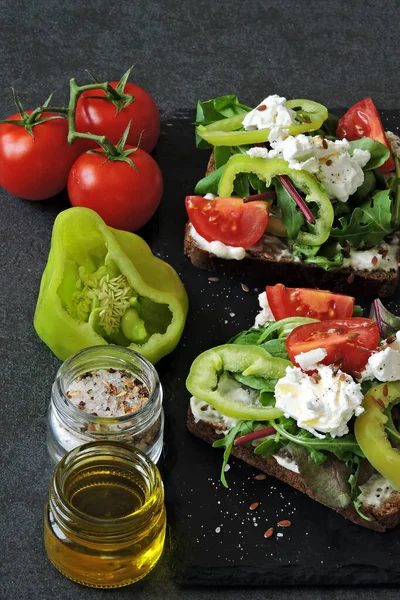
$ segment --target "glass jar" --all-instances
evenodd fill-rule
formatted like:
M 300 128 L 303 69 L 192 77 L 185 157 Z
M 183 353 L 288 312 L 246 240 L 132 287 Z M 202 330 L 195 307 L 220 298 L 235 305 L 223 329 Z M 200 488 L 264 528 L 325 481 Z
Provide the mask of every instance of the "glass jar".
M 44 536 L 47 555 L 54 566 L 66 576 L 76 582 L 90 587 L 113 588 L 125 586 L 142 578 L 154 567 L 162 553 L 165 538 L 166 522 L 163 484 L 157 467 L 145 454 L 124 444 L 109 442 L 92 442 L 72 450 L 58 463 L 50 486 L 48 502 L 45 507 Z
M 47 445 L 50 456 L 56 463 L 70 450 L 87 442 L 105 440 L 126 443 L 144 452 L 156 463 L 160 456 L 163 444 L 164 416 L 162 405 L 162 389 L 155 367 L 138 353 L 128 348 L 114 345 L 101 345 L 83 349 L 65 361 L 60 368 L 54 381 L 48 414 Z M 148 391 L 149 400 L 136 412 L 112 417 L 99 416 L 85 412 L 77 407 L 66 394 L 69 388 L 81 375 L 102 369 L 123 370 L 142 381 Z

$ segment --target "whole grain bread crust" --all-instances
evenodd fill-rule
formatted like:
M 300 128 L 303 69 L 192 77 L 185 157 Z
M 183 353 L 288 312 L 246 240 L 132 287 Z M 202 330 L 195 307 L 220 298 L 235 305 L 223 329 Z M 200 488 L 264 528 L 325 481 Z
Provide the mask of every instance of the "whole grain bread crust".
M 248 249 L 246 257 L 241 260 L 229 260 L 221 258 L 200 248 L 190 233 L 190 222 L 186 227 L 184 242 L 184 252 L 195 266 L 217 273 L 242 276 L 247 276 L 253 278 L 263 278 L 266 284 L 271 285 L 278 283 L 283 283 L 290 287 L 304 287 L 305 283 L 309 287 L 328 289 L 334 292 L 358 296 L 390 297 L 394 294 L 400 278 L 400 269 L 387 271 L 354 270 L 350 268 L 343 268 L 335 272 L 329 272 L 315 265 L 295 261 L 288 257 L 274 258 L 269 251 L 268 247 L 259 244 L 254 250 Z M 206 173 L 207 175 L 215 169 L 214 155 L 211 154 Z M 398 260 L 400 260 L 400 247 L 398 253 Z
M 400 523 L 400 494 L 396 494 L 392 500 L 388 500 L 379 507 L 369 506 L 363 507 L 363 513 L 372 520 L 368 521 L 359 516 L 353 505 L 347 507 L 343 509 L 333 509 L 342 516 L 356 524 L 378 532 L 384 532 L 387 528 L 392 528 Z M 243 446 L 234 446 L 231 454 L 263 472 L 276 478 L 304 493 L 314 500 L 319 501 L 318 499 L 306 485 L 300 474 L 294 472 L 279 465 L 273 457 L 263 457 L 254 454 L 251 448 Z M 187 427 L 191 433 L 210 444 L 222 437 L 222 433 L 217 433 L 214 424 L 202 420 L 196 421 L 189 406 L 187 421 Z

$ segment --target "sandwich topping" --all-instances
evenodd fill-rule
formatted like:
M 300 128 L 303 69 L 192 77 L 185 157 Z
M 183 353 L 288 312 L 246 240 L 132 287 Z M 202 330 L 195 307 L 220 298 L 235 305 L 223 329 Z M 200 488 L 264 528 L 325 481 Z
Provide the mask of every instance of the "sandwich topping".
M 278 95 L 270 95 L 253 109 L 239 103 L 234 95 L 198 103 L 196 137 L 198 147 L 213 149 L 215 169 L 195 185 L 195 194 L 186 205 L 191 226 L 190 236 L 199 247 L 226 260 L 241 260 L 252 253 L 252 246 L 262 245 L 264 233 L 275 235 L 287 248 L 286 253 L 261 256 L 274 261 L 298 261 L 332 271 L 343 268 L 388 272 L 397 270 L 399 262 L 399 242 L 395 234 L 400 228 L 400 166 L 397 155 L 400 144 L 398 136 L 391 132 L 385 133 L 378 113 L 371 99 L 365 99 L 353 107 L 340 119 L 329 113 L 325 107 L 309 100 L 288 100 Z M 238 199 L 255 206 L 251 213 L 251 236 L 246 236 L 240 222 L 249 209 L 238 206 Z M 210 192 L 214 195 L 199 219 L 193 208 L 194 198 L 204 199 Z M 358 105 L 366 121 L 359 122 Z M 225 245 L 241 251 L 226 250 Z M 259 204 L 267 204 L 264 213 Z M 273 216 L 266 220 L 266 212 Z M 219 210 L 213 210 L 212 201 Z
M 310 376 L 298 367 L 287 367 L 285 377 L 278 380 L 275 389 L 276 407 L 282 410 L 286 417 L 293 417 L 299 427 L 309 431 L 318 438 L 324 438 L 328 432 L 333 438 L 343 436 L 349 432 L 348 423 L 353 416 L 359 416 L 364 410 L 361 405 L 363 398 L 360 384 L 355 382 L 351 376 L 330 366 L 318 366 Z
M 208 350 L 199 356 L 192 365 L 186 384 L 192 396 L 190 404 L 195 423 L 208 422 L 217 436 L 214 446 L 225 448 L 221 479 L 227 487 L 225 468 L 232 448 L 239 445 L 255 455 L 266 459 L 272 457 L 279 465 L 299 474 L 307 488 L 323 503 L 334 508 L 352 507 L 366 521 L 374 520 L 373 511 L 400 491 L 400 415 L 396 408 L 400 398 L 400 331 L 385 339 L 380 338 L 385 327 L 400 323 L 399 319 L 380 306 L 376 306 L 374 315 L 379 314 L 381 320 L 362 318 L 353 298 L 321 290 L 290 288 L 278 284 L 267 288 L 260 298 L 263 310 L 256 327 L 240 333 L 223 346 Z

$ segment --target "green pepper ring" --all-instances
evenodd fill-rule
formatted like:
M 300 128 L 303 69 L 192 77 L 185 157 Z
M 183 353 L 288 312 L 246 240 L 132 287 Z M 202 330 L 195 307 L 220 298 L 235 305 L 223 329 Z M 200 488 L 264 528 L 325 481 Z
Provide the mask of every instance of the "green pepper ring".
M 354 429 L 356 438 L 358 443 L 368 460 L 376 470 L 384 476 L 389 481 L 393 488 L 400 489 L 400 452 L 392 446 L 385 432 L 385 426 L 389 418 L 384 414 L 384 410 L 400 399 L 400 381 L 395 381 L 378 385 L 370 389 L 364 397 L 363 406 L 365 410 L 356 420 Z

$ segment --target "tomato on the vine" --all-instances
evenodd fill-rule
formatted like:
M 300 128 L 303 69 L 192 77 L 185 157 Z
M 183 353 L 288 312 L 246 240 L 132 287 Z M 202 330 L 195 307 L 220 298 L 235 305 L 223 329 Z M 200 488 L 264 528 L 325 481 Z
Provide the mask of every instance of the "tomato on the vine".
M 347 318 L 352 316 L 354 310 L 355 298 L 349 296 L 340 294 L 336 294 L 329 291 L 304 288 L 289 288 L 280 283 L 273 286 L 266 286 L 267 299 L 275 320 L 280 320 L 289 317 L 296 316 L 307 317 L 322 320 L 342 318 Z
M 200 196 L 187 196 L 185 200 L 186 208 L 190 221 L 198 234 L 209 242 L 218 241 L 230 246 L 248 248 L 258 241 L 262 236 L 268 224 L 269 214 L 269 204 L 259 201 L 244 203 L 243 199 L 234 197 L 217 197 L 213 201 Z
M 141 87 L 128 81 L 124 87 L 124 94 L 133 96 L 134 100 L 119 110 L 113 102 L 106 98 L 106 93 L 100 89 L 84 91 L 79 98 L 76 107 L 76 131 L 83 133 L 88 133 L 105 136 L 114 144 L 118 143 L 129 123 L 131 122 L 127 144 L 134 146 L 140 142 L 140 149 L 150 152 L 154 147 L 160 134 L 160 116 L 156 103 L 150 94 Z M 120 82 L 110 82 L 110 86 L 116 89 Z M 92 148 L 97 146 L 87 141 L 88 147 Z
M 386 135 L 378 112 L 371 98 L 365 98 L 352 106 L 339 121 L 337 128 L 337 138 L 345 138 L 350 141 L 359 139 L 363 137 L 368 137 L 383 144 L 392 150 L 390 143 Z M 395 164 L 391 155 L 388 159 L 379 169 L 383 172 L 390 172 L 395 170 Z
M 68 180 L 68 193 L 72 205 L 89 208 L 97 212 L 109 226 L 119 229 L 130 231 L 134 231 L 140 228 L 152 217 L 160 202 L 163 189 L 163 180 L 159 166 L 149 154 L 139 148 L 129 155 L 136 168 L 124 160 L 114 160 L 106 157 L 103 150 L 81 155 L 72 166 Z M 129 150 L 133 146 L 126 145 L 123 150 Z
M 327 355 L 321 362 L 327 365 L 335 364 L 347 373 L 359 377 L 367 362 L 369 357 L 377 347 L 379 339 L 379 330 L 375 321 L 365 318 L 350 318 L 329 320 L 302 325 L 294 329 L 287 338 L 285 344 L 291 361 L 298 366 L 295 358 L 298 354 L 319 348 L 323 348 L 327 351 Z
M 76 159 L 83 150 L 79 139 L 73 144 L 68 144 L 68 122 L 64 117 L 44 112 L 39 119 L 53 118 L 33 125 L 31 134 L 24 126 L 5 123 L 0 123 L 0 185 L 10 193 L 28 200 L 43 200 L 51 197 L 63 190 L 66 186 L 70 169 Z M 22 121 L 20 113 L 8 117 L 8 120 Z M 33 111 L 26 111 L 26 115 L 30 115 Z

